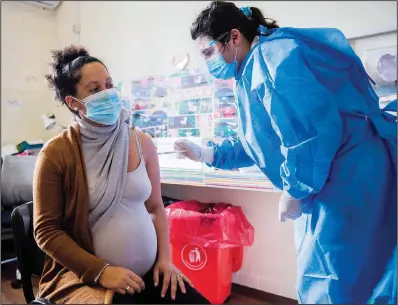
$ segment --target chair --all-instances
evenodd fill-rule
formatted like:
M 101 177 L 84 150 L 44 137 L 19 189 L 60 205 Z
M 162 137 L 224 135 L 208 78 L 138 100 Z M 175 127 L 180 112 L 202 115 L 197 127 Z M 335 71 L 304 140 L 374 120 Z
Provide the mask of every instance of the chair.
M 42 272 L 44 262 L 45 254 L 36 244 L 33 233 L 33 202 L 29 202 L 15 208 L 12 213 L 11 217 L 13 234 L 16 253 L 18 266 L 19 271 L 21 275 L 21 282 L 25 299 L 27 303 L 43 304 L 47 304 L 48 300 L 35 300 L 31 279 L 32 275 L 40 276 Z
M 12 222 L 11 217 L 12 211 L 18 206 L 32 200 L 33 194 L 32 190 L 33 186 L 33 175 L 37 156 L 22 156 L 8 155 L 1 159 L 1 196 L 0 200 L 1 206 L 1 237 L 2 243 L 8 241 L 12 242 L 13 238 Z M 2 265 L 16 260 L 15 256 L 14 249 L 10 249 L 8 253 L 2 253 Z

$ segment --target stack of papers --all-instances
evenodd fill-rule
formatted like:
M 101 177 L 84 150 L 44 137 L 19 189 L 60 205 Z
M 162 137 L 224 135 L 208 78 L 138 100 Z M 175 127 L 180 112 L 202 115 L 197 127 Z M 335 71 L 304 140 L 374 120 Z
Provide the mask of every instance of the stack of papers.
M 196 170 L 198 171 L 192 170 L 182 169 L 178 170 L 174 169 L 168 169 L 162 168 L 161 171 L 161 179 L 162 183 L 175 184 L 191 185 L 202 186 L 204 185 L 204 172 L 201 170 Z
M 265 176 L 262 172 L 242 173 L 238 171 L 225 171 L 217 170 L 213 172 L 206 172 L 205 177 L 205 185 L 209 186 L 213 186 L 229 188 L 240 189 L 254 190 L 265 191 L 271 192 L 276 191 L 272 184 Z

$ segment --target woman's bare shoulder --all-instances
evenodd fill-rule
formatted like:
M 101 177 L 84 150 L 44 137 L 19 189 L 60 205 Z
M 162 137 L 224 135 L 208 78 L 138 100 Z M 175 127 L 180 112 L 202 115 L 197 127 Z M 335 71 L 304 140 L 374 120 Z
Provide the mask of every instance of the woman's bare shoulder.
M 151 137 L 143 132 L 139 130 L 136 130 L 139 137 L 141 143 L 142 149 L 143 154 L 146 159 L 149 160 L 155 156 L 157 156 L 156 153 L 156 148 Z

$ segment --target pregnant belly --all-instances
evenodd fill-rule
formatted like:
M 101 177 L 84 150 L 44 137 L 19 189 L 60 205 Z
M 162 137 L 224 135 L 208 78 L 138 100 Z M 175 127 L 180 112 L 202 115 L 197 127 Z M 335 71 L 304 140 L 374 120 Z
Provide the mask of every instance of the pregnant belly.
M 115 214 L 106 225 L 96 231 L 93 237 L 95 254 L 99 257 L 103 259 L 112 266 L 117 266 L 126 268 L 141 276 L 145 275 L 152 267 L 155 262 L 157 253 L 157 238 L 155 229 L 151 218 L 144 205 L 132 205 L 128 206 L 122 203 Z

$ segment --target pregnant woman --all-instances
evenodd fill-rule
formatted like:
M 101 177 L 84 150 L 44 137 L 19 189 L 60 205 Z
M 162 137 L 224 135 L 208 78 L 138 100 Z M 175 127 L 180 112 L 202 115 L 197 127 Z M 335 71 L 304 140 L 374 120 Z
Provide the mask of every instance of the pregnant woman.
M 172 265 L 170 253 L 169 228 L 161 196 L 159 167 L 156 150 L 150 138 L 142 133 L 130 128 L 128 113 L 124 111 L 108 70 L 100 60 L 89 55 L 84 48 L 71 46 L 53 53 L 52 72 L 46 77 L 56 96 L 76 117 L 76 123 L 46 143 L 39 155 L 34 176 L 34 230 L 36 241 L 47 255 L 40 284 L 38 296 L 56 303 L 88 304 L 119 303 L 123 304 L 166 303 L 185 303 L 208 304 L 207 300 L 193 288 L 191 282 Z

